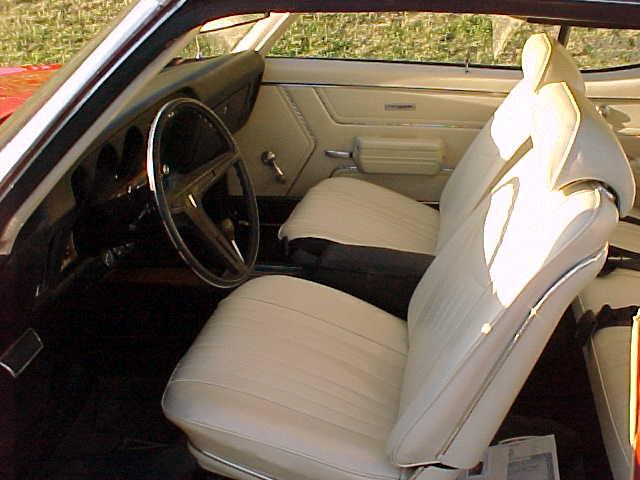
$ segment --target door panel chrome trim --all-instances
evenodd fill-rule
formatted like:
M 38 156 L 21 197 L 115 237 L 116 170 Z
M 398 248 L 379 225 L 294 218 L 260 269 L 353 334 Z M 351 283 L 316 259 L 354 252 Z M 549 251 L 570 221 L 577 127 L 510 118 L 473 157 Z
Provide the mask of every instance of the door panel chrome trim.
M 318 145 L 318 140 L 298 105 L 291 94 L 286 87 L 276 86 L 277 90 L 279 91 L 293 113 L 300 126 L 308 137 L 312 141 L 313 146 L 307 157 L 303 161 L 301 166 L 295 174 L 285 195 L 289 195 L 312 158 L 316 152 Z
M 445 122 L 439 121 L 428 122 L 376 121 L 357 121 L 351 120 L 343 121 L 335 116 L 333 110 L 329 105 L 324 97 L 322 90 L 314 87 L 313 90 L 326 113 L 332 121 L 339 125 L 344 126 L 399 127 L 428 128 L 481 130 L 486 122 L 453 122 L 449 121 Z
M 404 90 L 408 92 L 422 93 L 449 94 L 457 95 L 464 94 L 479 96 L 481 95 L 493 97 L 506 97 L 510 91 L 489 90 L 439 87 L 404 86 L 392 84 L 388 85 L 364 84 L 315 83 L 309 82 L 289 82 L 263 81 L 262 85 L 290 87 L 329 88 L 379 89 Z M 635 97 L 597 96 L 587 96 L 594 103 L 600 102 L 617 103 L 615 102 L 634 103 L 640 103 L 640 98 Z
M 335 168 L 332 171 L 329 176 L 331 178 L 337 175 L 344 173 L 362 173 L 356 165 L 340 165 Z
M 335 159 L 350 159 L 353 157 L 353 153 L 349 151 L 333 150 L 325 150 L 325 156 Z
M 300 87 L 321 88 L 343 88 L 366 89 L 385 89 L 404 90 L 409 92 L 413 91 L 417 93 L 455 94 L 482 95 L 496 97 L 506 97 L 509 92 L 501 91 L 482 90 L 474 89 L 466 89 L 442 87 L 428 87 L 406 86 L 390 84 L 391 85 L 374 85 L 328 83 L 326 84 L 321 83 L 289 82 L 263 81 L 261 85 L 278 86 L 290 88 Z

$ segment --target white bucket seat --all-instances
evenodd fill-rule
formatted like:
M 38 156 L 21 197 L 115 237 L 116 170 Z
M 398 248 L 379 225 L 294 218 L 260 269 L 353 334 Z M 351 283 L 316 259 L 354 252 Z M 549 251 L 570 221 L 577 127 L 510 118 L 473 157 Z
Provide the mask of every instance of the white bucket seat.
M 630 167 L 613 133 L 586 98 L 563 83 L 543 86 L 535 103 L 531 148 L 444 244 L 412 296 L 407 323 L 342 292 L 292 277 L 269 276 L 247 282 L 223 301 L 173 373 L 161 402 L 166 415 L 187 434 L 193 454 L 205 469 L 240 479 L 319 480 L 405 479 L 418 471 L 421 480 L 456 478 L 456 468 L 474 467 L 492 438 L 567 306 L 601 268 L 606 256 L 606 243 L 620 215 L 631 209 L 635 188 Z
M 530 37 L 524 47 L 522 58 L 523 79 L 512 90 L 472 143 L 445 186 L 440 201 L 439 211 L 398 193 L 365 181 L 349 178 L 332 178 L 321 181 L 306 194 L 279 231 L 279 238 L 287 238 L 289 242 L 312 238 L 348 245 L 375 247 L 424 254 L 435 255 L 469 215 L 514 160 L 518 159 L 527 148 L 531 132 L 531 119 L 532 103 L 536 92 L 543 86 L 550 83 L 564 81 L 574 90 L 584 93 L 584 84 L 580 73 L 567 51 L 554 39 L 545 34 L 538 34 Z

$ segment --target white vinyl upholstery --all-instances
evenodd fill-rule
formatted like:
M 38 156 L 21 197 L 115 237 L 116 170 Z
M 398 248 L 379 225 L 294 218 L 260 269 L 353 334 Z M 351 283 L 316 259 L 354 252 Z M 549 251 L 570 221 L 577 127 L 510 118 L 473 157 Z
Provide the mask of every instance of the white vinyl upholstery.
M 340 231 L 340 243 L 352 245 L 375 247 L 384 247 L 407 252 L 432 254 L 435 250 L 438 236 L 440 216 L 438 211 L 393 191 L 362 180 L 336 177 L 325 180 L 309 190 L 303 201 L 298 204 L 293 214 L 281 230 L 281 235 L 289 237 L 291 229 L 305 232 L 305 238 L 332 239 L 338 238 L 333 235 L 335 227 Z M 331 221 L 318 221 L 323 218 Z
M 350 245 L 368 246 L 435 255 L 448 240 L 510 165 L 528 149 L 527 142 L 531 133 L 531 113 L 535 94 L 543 85 L 563 79 L 577 92 L 584 92 L 584 85 L 579 71 L 564 48 L 544 33 L 531 36 L 523 50 L 523 80 L 516 85 L 477 136 L 455 169 L 445 187 L 440 200 L 440 210 L 436 211 L 402 195 L 392 196 L 389 190 L 354 179 L 346 178 L 324 180 L 311 189 L 297 206 L 279 232 L 279 237 L 294 240 L 305 238 L 317 238 Z M 421 218 L 424 223 L 415 225 Z
M 385 442 L 395 421 L 408 345 L 406 323 L 366 303 L 333 289 L 290 277 L 273 276 L 254 280 L 241 287 L 222 302 L 172 376 L 163 399 L 163 407 L 168 417 L 189 434 L 190 442 L 200 449 L 283 479 L 345 478 L 399 479 L 399 469 L 388 462 L 384 454 Z M 208 470 L 216 470 L 202 454 L 197 458 Z
M 640 253 L 640 225 L 629 222 L 620 222 L 610 240 L 610 244 L 616 247 L 633 252 Z M 632 217 L 636 219 L 640 219 L 640 208 L 634 207 L 627 216 Z
M 439 463 L 458 468 L 470 468 L 479 461 L 567 306 L 604 265 L 606 243 L 619 218 L 613 195 L 598 182 L 585 179 L 576 162 L 607 185 L 619 185 L 618 204 L 627 205 L 633 180 L 625 157 L 613 154 L 602 163 L 583 135 L 612 144 L 610 152 L 616 153 L 615 136 L 586 99 L 563 83 L 542 87 L 534 109 L 532 149 L 518 162 L 456 231 L 429 268 L 413 294 L 406 323 L 342 292 L 305 281 L 286 277 L 267 277 L 248 282 L 223 301 L 174 372 L 163 398 L 164 413 L 186 432 L 197 459 L 205 468 L 243 479 L 248 472 L 279 480 L 378 479 L 408 478 L 415 466 Z M 425 470 L 420 479 L 454 478 L 455 470 Z M 621 180 L 629 172 L 628 185 Z
M 573 170 L 575 163 L 584 163 L 587 168 L 601 160 L 591 156 L 589 147 L 580 143 L 597 128 L 605 137 L 614 152 L 618 141 L 587 99 L 571 92 L 565 84 L 552 84 L 541 89 L 539 102 L 534 113 L 533 148 L 512 168 L 439 253 L 414 293 L 409 309 L 409 330 L 410 346 L 399 418 L 388 444 L 388 452 L 395 463 L 409 465 L 437 459 L 447 464 L 469 467 L 480 457 L 525 379 L 564 310 L 571 300 L 599 270 L 604 261 L 604 253 L 565 283 L 555 297 L 537 312 L 531 337 L 524 335 L 511 355 L 509 367 L 495 373 L 495 377 L 487 386 L 487 366 L 497 362 L 507 339 L 517 331 L 533 306 L 544 294 L 547 288 L 583 259 L 603 249 L 616 224 L 618 212 L 606 195 L 568 177 L 581 178 L 581 174 Z M 624 175 L 628 166 L 623 154 L 613 157 L 616 171 L 611 176 Z M 486 388 L 469 414 L 470 404 L 455 399 L 469 398 L 470 392 L 480 391 Z M 633 182 L 631 172 L 622 190 L 627 193 Z M 559 175 L 566 180 L 562 185 L 555 182 Z M 606 167 L 601 164 L 601 175 L 607 175 Z M 429 322 L 429 328 L 419 328 L 423 322 Z M 416 346 L 421 355 L 411 355 Z M 466 271 L 466 275 L 451 275 L 460 271 Z
M 628 480 L 630 476 L 633 456 L 631 444 L 629 438 L 629 399 L 631 328 L 622 326 L 605 328 L 597 331 L 589 340 L 589 344 L 585 350 L 585 357 L 594 399 L 609 463 L 615 480 Z
M 630 365 L 631 327 L 623 326 L 601 328 L 590 338 L 584 350 L 586 364 L 604 442 L 612 472 L 616 480 L 629 480 L 632 463 L 632 450 L 629 437 Z M 589 309 L 596 315 L 605 304 L 615 309 L 640 304 L 640 272 L 619 268 L 605 276 L 594 279 L 581 293 L 574 304 L 574 308 L 577 318 Z M 640 252 L 640 226 L 630 223 L 620 222 L 610 239 L 610 244 L 633 252 Z M 634 208 L 629 216 L 638 218 L 639 210 Z

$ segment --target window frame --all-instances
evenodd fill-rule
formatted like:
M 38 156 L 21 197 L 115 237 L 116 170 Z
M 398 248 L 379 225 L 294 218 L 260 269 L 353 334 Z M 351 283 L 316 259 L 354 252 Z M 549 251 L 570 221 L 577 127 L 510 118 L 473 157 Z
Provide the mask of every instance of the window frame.
M 264 39 L 260 52 L 264 58 L 297 59 L 320 61 L 341 61 L 394 64 L 401 65 L 420 65 L 487 69 L 506 70 L 521 70 L 520 65 L 497 65 L 473 63 L 406 60 L 393 60 L 369 58 L 350 58 L 282 55 L 269 55 L 270 50 L 286 33 L 302 14 L 298 13 L 287 13 L 286 23 L 281 24 L 279 30 L 270 32 L 269 37 Z M 571 37 L 572 27 L 597 28 L 636 30 L 640 33 L 640 28 L 616 28 L 609 25 L 603 26 L 598 24 L 588 23 L 573 24 L 565 22 L 554 22 L 553 19 L 532 21 L 528 18 L 523 18 L 525 22 L 534 25 L 539 24 L 560 27 L 554 38 L 566 47 Z M 615 72 L 633 69 L 640 67 L 640 61 L 635 63 L 598 68 L 578 68 L 582 74 Z M 503 15 L 501 14 L 490 14 L 478 13 L 486 15 Z M 371 12 L 375 13 L 385 13 L 383 12 Z

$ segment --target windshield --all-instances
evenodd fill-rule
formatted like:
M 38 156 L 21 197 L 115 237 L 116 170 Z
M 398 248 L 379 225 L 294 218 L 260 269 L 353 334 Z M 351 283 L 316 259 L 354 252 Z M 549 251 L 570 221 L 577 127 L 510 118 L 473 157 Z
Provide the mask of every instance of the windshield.
M 66 64 L 82 47 L 99 34 L 101 30 L 130 4 L 133 0 L 93 0 L 79 1 L 57 0 L 0 0 L 0 66 L 13 66 L 43 64 Z

